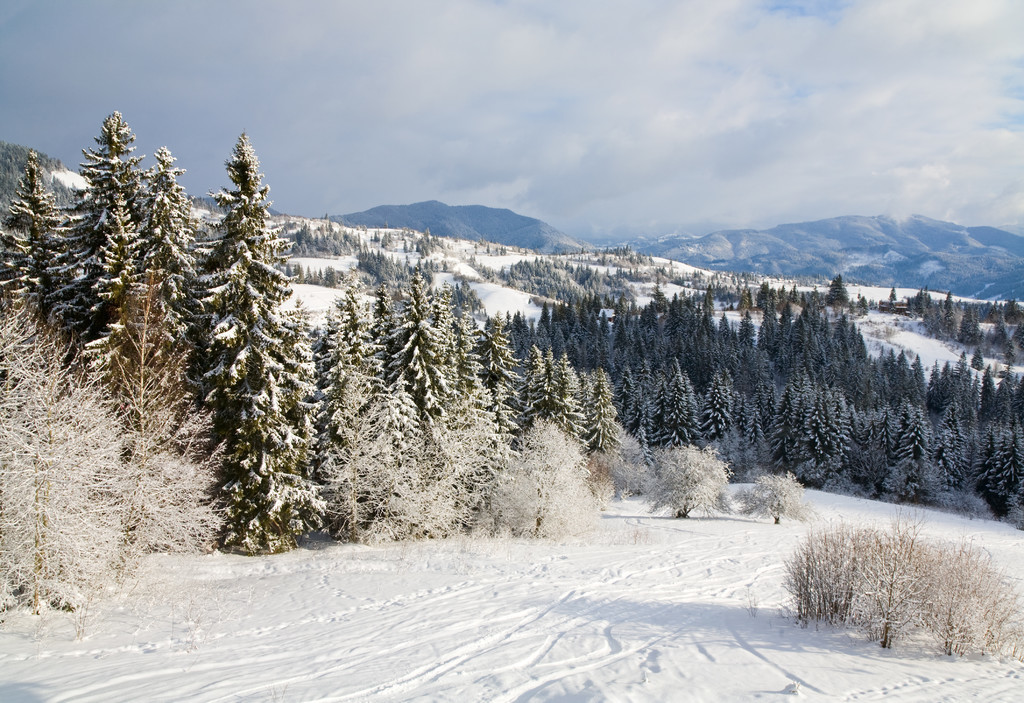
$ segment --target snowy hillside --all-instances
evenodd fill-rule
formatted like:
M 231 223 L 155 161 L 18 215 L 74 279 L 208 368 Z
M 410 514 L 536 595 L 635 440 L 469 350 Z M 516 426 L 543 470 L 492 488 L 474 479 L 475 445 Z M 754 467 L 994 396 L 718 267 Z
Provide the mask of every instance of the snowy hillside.
M 121 596 L 92 604 L 85 640 L 76 642 L 70 620 L 57 614 L 42 620 L 19 614 L 0 630 L 0 699 L 8 703 L 134 700 L 161 701 L 670 701 L 777 700 L 795 682 L 806 700 L 824 701 L 1018 701 L 1024 682 L 1024 663 L 981 657 L 954 659 L 937 655 L 929 641 L 913 641 L 894 651 L 883 650 L 857 632 L 798 627 L 787 614 L 782 561 L 812 526 L 726 517 L 675 519 L 649 514 L 640 501 L 613 502 L 596 531 L 571 543 L 473 538 L 372 547 L 313 540 L 292 553 L 256 558 L 219 554 L 190 557 L 153 556 Z M 1008 525 L 923 510 L 928 537 L 971 540 L 987 550 L 1017 584 L 1024 585 L 1024 538 Z M 843 521 L 884 526 L 899 509 L 891 505 L 810 492 L 820 525 Z

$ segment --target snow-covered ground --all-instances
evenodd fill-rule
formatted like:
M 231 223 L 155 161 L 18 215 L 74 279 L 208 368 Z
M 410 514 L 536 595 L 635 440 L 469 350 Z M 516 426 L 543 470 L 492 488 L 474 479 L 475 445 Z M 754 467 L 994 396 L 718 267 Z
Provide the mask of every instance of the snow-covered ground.
M 521 312 L 526 319 L 539 319 L 543 309 L 534 302 L 529 294 L 493 283 L 478 281 L 467 280 L 466 284 L 478 295 L 489 317 L 500 314 Z M 435 274 L 435 285 L 439 286 L 445 283 L 455 286 L 455 279 L 454 274 L 446 273 Z
M 857 632 L 800 627 L 784 614 L 783 560 L 810 527 L 731 517 L 674 519 L 649 515 L 642 502 L 613 502 L 596 532 L 568 543 L 473 538 L 372 547 L 314 541 L 291 553 L 257 559 L 225 554 L 150 557 L 136 583 L 90 608 L 87 638 L 77 642 L 68 616 L 11 617 L 0 632 L 0 699 L 6 703 L 49 701 L 692 701 L 785 700 L 784 690 L 798 682 L 804 699 L 824 701 L 1019 701 L 1024 687 L 1024 663 L 980 657 L 956 659 L 936 655 L 926 642 L 910 643 L 895 651 L 883 650 Z M 1006 525 L 926 511 L 928 535 L 981 544 L 1019 585 L 1024 579 L 1024 534 Z M 809 492 L 821 522 L 839 520 L 885 525 L 897 508 L 891 505 Z
M 956 365 L 962 353 L 966 353 L 969 361 L 973 351 L 956 342 L 939 340 L 929 336 L 920 320 L 913 319 L 891 314 L 872 311 L 866 316 L 855 320 L 858 327 L 867 342 L 869 354 L 876 355 L 887 352 L 891 347 L 897 354 L 901 351 L 907 352 L 909 358 L 918 355 L 927 374 L 937 361 L 940 368 L 947 362 Z M 985 357 L 985 364 L 995 369 L 1005 368 L 1004 358 Z M 1018 374 L 1024 372 L 1024 366 L 1014 365 L 1011 370 Z

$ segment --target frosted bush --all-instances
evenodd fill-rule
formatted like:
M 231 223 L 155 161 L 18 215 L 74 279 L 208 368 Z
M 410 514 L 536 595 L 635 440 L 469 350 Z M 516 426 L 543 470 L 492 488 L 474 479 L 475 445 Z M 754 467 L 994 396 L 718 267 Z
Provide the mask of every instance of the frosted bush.
M 117 500 L 121 440 L 116 421 L 101 401 L 98 388 L 67 372 L 60 363 L 67 351 L 47 338 L 22 315 L 13 315 L 0 320 L 0 610 L 24 604 L 37 613 L 48 607 L 67 610 L 79 609 L 112 577 L 121 542 L 122 504 Z
M 728 499 L 724 492 L 731 473 L 727 464 L 719 458 L 711 447 L 702 450 L 692 446 L 661 448 L 654 453 L 654 476 L 648 497 L 652 510 L 669 509 L 676 518 L 687 518 L 695 509 L 709 513 L 718 510 L 728 511 Z
M 961 655 L 976 652 L 1022 656 L 1021 598 L 1013 585 L 992 565 L 988 556 L 973 544 L 928 543 L 920 537 L 921 523 L 897 518 L 888 530 L 853 528 L 843 525 L 809 535 L 786 562 L 785 587 L 792 597 L 798 621 L 823 621 L 835 625 L 854 625 L 863 628 L 869 637 L 887 648 L 912 635 L 920 634 L 931 638 L 943 653 Z
M 600 508 L 589 485 L 586 462 L 579 444 L 549 422 L 541 421 L 525 434 L 521 451 L 513 458 L 511 467 L 495 485 L 489 505 L 489 519 L 491 530 L 498 532 L 508 532 L 514 535 L 554 539 L 582 533 L 595 527 Z
M 778 525 L 783 517 L 800 521 L 808 520 L 813 514 L 812 509 L 803 501 L 804 489 L 791 472 L 784 475 L 765 475 L 758 478 L 751 489 L 741 492 L 738 497 L 743 514 L 771 517 Z
M 653 472 L 646 459 L 643 450 L 635 438 L 631 435 L 624 433 L 619 451 L 611 460 L 609 469 L 616 495 L 622 498 L 644 494 L 650 485 L 653 478 Z

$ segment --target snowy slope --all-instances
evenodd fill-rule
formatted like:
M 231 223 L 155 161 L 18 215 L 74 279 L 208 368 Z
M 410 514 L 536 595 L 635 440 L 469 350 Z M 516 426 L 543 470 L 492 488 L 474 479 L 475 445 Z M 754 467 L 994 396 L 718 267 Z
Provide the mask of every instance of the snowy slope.
M 1024 663 L 978 657 L 955 660 L 935 655 L 926 642 L 911 643 L 895 651 L 882 650 L 856 632 L 798 627 L 784 614 L 783 559 L 810 528 L 724 517 L 675 520 L 648 514 L 641 502 L 614 502 L 595 533 L 567 544 L 501 539 L 466 539 L 375 547 L 315 542 L 288 554 L 257 558 L 220 554 L 195 557 L 151 556 L 138 583 L 90 609 L 89 636 L 76 643 L 68 618 L 54 615 L 42 622 L 21 614 L 0 630 L 0 699 L 8 703 L 47 701 L 218 701 L 699 701 L 778 700 L 789 684 L 799 682 L 804 699 L 820 701 L 1018 701 L 1024 688 Z M 1024 537 L 1006 525 L 926 511 L 928 534 L 953 539 L 966 537 L 988 549 L 1019 585 L 1024 579 Z M 891 505 L 810 492 L 822 523 L 839 519 L 884 525 L 897 508 Z

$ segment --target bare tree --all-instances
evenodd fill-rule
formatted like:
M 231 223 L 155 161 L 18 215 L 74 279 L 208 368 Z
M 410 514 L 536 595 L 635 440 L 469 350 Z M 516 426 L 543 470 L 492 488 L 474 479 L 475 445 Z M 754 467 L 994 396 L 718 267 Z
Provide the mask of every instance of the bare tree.
M 808 520 L 813 514 L 813 510 L 803 500 L 804 488 L 790 471 L 783 475 L 764 475 L 757 478 L 753 487 L 741 493 L 738 497 L 742 507 L 741 511 L 748 515 L 761 515 L 773 518 L 775 524 L 780 524 L 783 517 L 800 521 Z
M 522 448 L 509 470 L 495 485 L 491 499 L 489 519 L 493 530 L 510 532 L 514 535 L 554 539 L 584 532 L 593 527 L 599 514 L 599 506 L 588 484 L 586 461 L 579 443 L 550 422 L 540 420 L 524 435 Z
M 718 457 L 713 448 L 709 447 L 702 450 L 692 446 L 660 448 L 654 455 L 655 478 L 649 492 L 649 499 L 653 510 L 668 508 L 676 518 L 687 518 L 695 509 L 709 513 L 718 510 L 726 511 L 728 504 L 724 492 L 731 473 L 727 464 Z
M 27 605 L 37 614 L 47 607 L 70 610 L 81 608 L 110 579 L 119 551 L 122 509 L 117 497 L 121 444 L 118 424 L 101 399 L 100 389 L 62 366 L 68 351 L 28 319 L 27 314 L 6 312 L 0 322 L 0 539 L 0 608 Z

